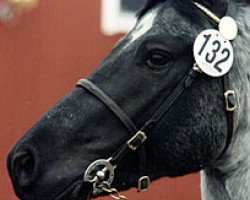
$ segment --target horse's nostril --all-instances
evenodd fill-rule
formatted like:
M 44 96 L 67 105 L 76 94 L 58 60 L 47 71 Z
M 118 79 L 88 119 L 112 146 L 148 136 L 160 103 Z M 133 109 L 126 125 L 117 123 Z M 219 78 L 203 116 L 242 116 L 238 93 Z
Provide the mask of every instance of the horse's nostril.
M 26 187 L 30 185 L 32 182 L 34 178 L 35 160 L 33 154 L 29 151 L 22 151 L 13 155 L 13 157 L 11 161 L 11 169 L 13 176 L 13 178 L 18 185 L 22 187 Z

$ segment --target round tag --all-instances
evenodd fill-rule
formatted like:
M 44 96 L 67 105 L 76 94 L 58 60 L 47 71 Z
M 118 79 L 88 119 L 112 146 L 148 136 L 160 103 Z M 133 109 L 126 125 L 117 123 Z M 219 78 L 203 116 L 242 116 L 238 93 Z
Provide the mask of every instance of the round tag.
M 225 39 L 229 40 L 233 40 L 237 37 L 238 33 L 238 26 L 235 20 L 232 18 L 228 16 L 226 16 L 222 18 L 219 23 L 218 27 L 221 34 Z
M 201 69 L 203 72 L 210 76 L 215 77 L 219 77 L 224 75 L 229 71 L 233 64 L 234 57 L 233 48 L 230 42 L 230 41 L 224 39 L 220 33 L 219 31 L 213 29 L 209 29 L 201 32 L 197 37 L 194 43 L 194 46 L 193 51 L 195 60 L 197 64 Z

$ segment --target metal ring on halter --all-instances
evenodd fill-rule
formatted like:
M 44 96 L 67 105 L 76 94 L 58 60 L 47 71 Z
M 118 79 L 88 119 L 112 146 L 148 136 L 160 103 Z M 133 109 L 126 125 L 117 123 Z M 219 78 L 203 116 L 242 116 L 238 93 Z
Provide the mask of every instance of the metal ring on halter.
M 103 159 L 97 160 L 90 164 L 86 170 L 84 176 L 84 181 L 86 182 L 93 183 L 98 182 L 100 183 L 105 181 L 109 187 L 111 185 L 114 179 L 114 170 L 116 166 L 114 166 L 109 162 L 113 159 L 111 158 L 108 159 L 107 160 Z

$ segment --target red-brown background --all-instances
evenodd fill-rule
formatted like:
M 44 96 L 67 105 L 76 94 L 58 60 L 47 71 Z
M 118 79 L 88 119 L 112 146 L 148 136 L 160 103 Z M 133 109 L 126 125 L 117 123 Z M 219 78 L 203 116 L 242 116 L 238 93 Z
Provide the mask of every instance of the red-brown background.
M 16 26 L 12 27 L 0 23 L 0 131 L 0 200 L 16 200 L 6 169 L 5 159 L 8 152 L 17 139 L 21 137 L 36 121 L 41 116 L 59 99 L 72 89 L 79 78 L 84 77 L 100 63 L 104 56 L 108 54 L 114 44 L 121 36 L 109 37 L 105 36 L 99 31 L 100 15 L 100 0 L 40 0 L 40 5 L 33 12 L 23 15 L 22 19 Z M 152 198 L 174 200 L 200 200 L 199 175 L 191 175 L 183 178 L 171 179 L 163 179 L 154 183 L 147 193 L 138 195 L 134 189 L 126 193 L 130 200 L 141 199 L 148 200 Z

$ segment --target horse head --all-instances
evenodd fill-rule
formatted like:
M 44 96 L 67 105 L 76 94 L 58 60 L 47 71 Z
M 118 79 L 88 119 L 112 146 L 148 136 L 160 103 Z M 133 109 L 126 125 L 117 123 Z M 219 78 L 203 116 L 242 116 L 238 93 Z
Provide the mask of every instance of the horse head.
M 202 73 L 175 98 L 164 111 L 157 122 L 146 132 L 147 140 L 138 149 L 138 153 L 130 149 L 126 145 L 131 136 L 128 130 L 127 124 L 140 128 L 150 119 L 173 94 L 184 79 L 189 75 L 194 63 L 193 48 L 197 35 L 206 29 L 214 29 L 215 25 L 208 18 L 191 0 L 149 0 L 146 5 L 138 15 L 138 21 L 134 28 L 120 40 L 109 55 L 91 75 L 85 80 L 84 87 L 78 86 L 49 110 L 17 143 L 10 152 L 7 161 L 10 176 L 17 196 L 23 200 L 41 200 L 86 199 L 93 186 L 88 181 L 84 181 L 86 171 L 93 162 L 103 158 L 113 169 L 108 171 L 108 178 L 114 169 L 112 188 L 123 190 L 137 186 L 138 179 L 143 175 L 149 177 L 152 181 L 164 176 L 175 177 L 206 169 L 204 173 L 209 174 L 211 170 L 219 176 L 224 173 L 223 168 L 233 163 L 233 159 L 237 163 L 236 154 L 242 161 L 247 147 L 246 143 L 250 136 L 246 134 L 249 129 L 249 90 L 250 72 L 248 55 L 250 51 L 249 37 L 250 23 L 247 19 L 250 6 L 246 2 L 229 0 L 216 1 L 212 0 L 200 0 L 196 2 L 211 10 L 220 18 L 226 15 L 230 7 L 237 10 L 232 17 L 236 20 L 239 27 L 239 34 L 233 42 L 234 50 L 234 63 L 228 74 L 229 82 L 236 94 L 234 99 L 238 109 L 234 114 L 234 127 L 230 144 L 228 144 L 229 130 L 227 112 L 225 108 L 223 77 L 215 78 Z M 109 159 L 116 152 L 121 152 L 125 143 L 126 154 L 114 166 Z M 124 123 L 124 119 L 119 119 L 118 111 L 113 111 L 114 106 L 111 101 L 129 122 Z M 102 163 L 93 167 L 109 168 Z M 138 134 L 139 139 L 146 139 L 143 134 Z

